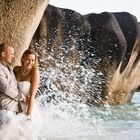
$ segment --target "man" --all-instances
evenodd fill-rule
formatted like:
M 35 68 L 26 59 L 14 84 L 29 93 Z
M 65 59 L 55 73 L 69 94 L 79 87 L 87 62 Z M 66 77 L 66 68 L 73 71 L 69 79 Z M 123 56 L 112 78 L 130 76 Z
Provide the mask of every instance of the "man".
M 0 125 L 3 124 L 8 123 L 13 116 L 18 113 L 22 111 L 21 109 L 20 102 L 22 101 L 26 102 L 25 96 L 19 93 L 18 90 L 17 86 L 17 82 L 15 78 L 15 76 L 11 68 L 10 69 L 10 64 L 11 64 L 14 58 L 14 49 L 12 45 L 8 43 L 2 43 L 4 44 L 0 44 Z

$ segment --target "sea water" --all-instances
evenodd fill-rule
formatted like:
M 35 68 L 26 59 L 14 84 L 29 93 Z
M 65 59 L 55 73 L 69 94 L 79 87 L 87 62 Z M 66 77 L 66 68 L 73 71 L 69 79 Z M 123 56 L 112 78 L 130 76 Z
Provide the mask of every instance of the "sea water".
M 28 120 L 26 115 L 22 114 L 14 117 L 9 125 L 2 127 L 0 133 L 0 140 L 139 140 L 140 132 L 140 92 L 136 92 L 133 98 L 131 103 L 123 105 L 115 106 L 112 107 L 108 106 L 103 107 L 87 106 L 86 104 L 78 103 L 79 102 L 72 103 L 64 101 L 57 103 L 47 103 L 45 99 L 45 95 L 43 95 L 38 98 L 36 103 L 37 109 L 35 109 L 34 114 L 32 121 Z

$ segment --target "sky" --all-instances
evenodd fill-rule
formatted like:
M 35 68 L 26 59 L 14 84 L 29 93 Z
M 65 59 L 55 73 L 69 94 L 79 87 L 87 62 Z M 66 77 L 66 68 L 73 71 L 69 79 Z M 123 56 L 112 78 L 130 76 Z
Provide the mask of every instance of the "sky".
M 137 18 L 140 23 L 140 0 L 50 0 L 49 4 L 50 4 L 57 7 L 70 9 L 78 12 L 82 14 L 96 13 L 107 12 L 128 12 L 132 14 L 137 17 Z

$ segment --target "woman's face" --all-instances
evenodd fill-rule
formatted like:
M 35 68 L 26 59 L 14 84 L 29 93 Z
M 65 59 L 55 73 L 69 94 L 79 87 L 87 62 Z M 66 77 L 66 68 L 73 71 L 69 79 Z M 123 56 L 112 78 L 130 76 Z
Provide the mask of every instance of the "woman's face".
M 22 59 L 22 63 L 24 68 L 26 69 L 30 69 L 34 66 L 35 62 L 35 55 L 33 54 L 29 54 L 27 55 L 23 58 Z

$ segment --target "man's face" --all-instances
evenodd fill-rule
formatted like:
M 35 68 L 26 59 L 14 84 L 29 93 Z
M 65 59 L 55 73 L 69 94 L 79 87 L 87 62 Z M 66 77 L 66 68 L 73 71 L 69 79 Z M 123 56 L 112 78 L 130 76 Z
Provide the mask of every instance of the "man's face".
M 3 59 L 6 63 L 11 64 L 14 58 L 14 48 L 11 46 L 6 46 L 6 48 L 2 55 L 3 57 Z

